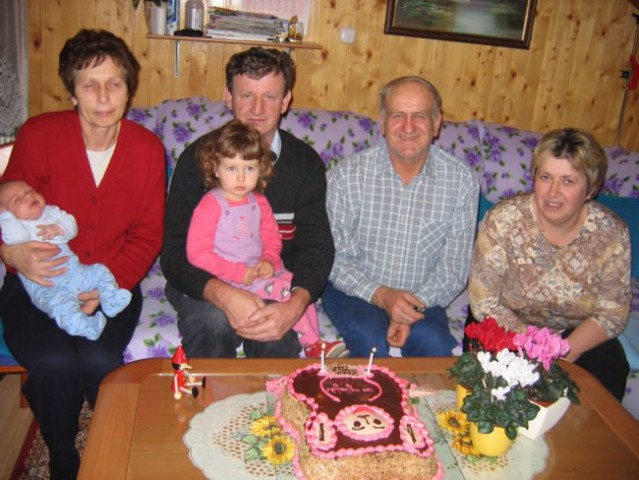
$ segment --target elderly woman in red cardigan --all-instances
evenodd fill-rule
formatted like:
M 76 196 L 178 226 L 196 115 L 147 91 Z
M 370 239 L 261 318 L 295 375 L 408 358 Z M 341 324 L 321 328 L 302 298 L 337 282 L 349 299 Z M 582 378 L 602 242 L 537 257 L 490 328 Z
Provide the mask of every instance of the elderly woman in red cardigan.
M 54 258 L 60 250 L 56 245 L 35 241 L 19 245 L 0 245 L 0 255 L 9 268 L 0 295 L 0 316 L 4 324 L 6 342 L 16 360 L 30 372 L 23 391 L 37 420 L 50 453 L 51 479 L 76 479 L 79 467 L 79 457 L 74 445 L 80 410 L 85 399 L 93 406 L 96 402 L 99 384 L 106 375 L 122 363 L 122 354 L 137 324 L 143 303 L 139 283 L 158 254 L 162 243 L 165 190 L 165 164 L 163 146 L 153 133 L 123 118 L 137 86 L 139 64 L 123 40 L 106 31 L 82 30 L 66 42 L 60 54 L 59 74 L 74 106 L 73 110 L 42 114 L 30 119 L 21 127 L 3 180 L 23 180 L 43 194 L 47 200 L 75 216 L 80 234 L 69 243 L 83 263 L 103 263 L 110 269 L 120 286 L 131 291 L 132 299 L 127 308 L 108 321 L 101 335 L 95 341 L 69 334 L 33 305 L 16 272 L 41 285 L 53 285 L 52 279 L 65 271 L 66 257 Z M 94 290 L 79 294 L 83 312 L 91 314 L 100 308 L 100 295 Z

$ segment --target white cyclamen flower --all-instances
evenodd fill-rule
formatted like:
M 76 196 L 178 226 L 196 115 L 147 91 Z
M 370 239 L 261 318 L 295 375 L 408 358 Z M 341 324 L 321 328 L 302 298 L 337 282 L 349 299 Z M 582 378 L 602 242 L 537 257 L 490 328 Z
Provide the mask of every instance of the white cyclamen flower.
M 510 392 L 511 388 L 509 387 L 496 387 L 498 388 L 491 389 L 491 396 L 497 400 L 499 401 L 503 401 L 505 400 L 508 393 Z
M 524 387 L 534 384 L 539 378 L 539 374 L 533 370 L 535 370 L 536 366 L 525 359 L 521 357 L 517 357 L 511 361 L 501 376 L 507 381 L 508 385 L 512 387 L 518 384 Z
M 502 378 L 507 382 L 509 389 L 519 384 L 523 387 L 534 384 L 539 378 L 539 374 L 535 371 L 535 365 L 507 349 L 504 349 L 497 353 L 495 361 L 489 352 L 479 352 L 477 357 L 485 373 Z

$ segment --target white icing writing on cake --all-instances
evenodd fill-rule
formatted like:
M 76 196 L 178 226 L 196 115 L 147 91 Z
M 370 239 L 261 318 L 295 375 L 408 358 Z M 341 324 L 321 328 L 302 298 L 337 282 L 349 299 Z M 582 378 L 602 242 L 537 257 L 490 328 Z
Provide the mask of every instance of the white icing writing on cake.
M 341 402 L 340 396 L 346 398 L 355 395 L 369 394 L 368 400 L 373 401 L 380 397 L 382 393 L 382 389 L 378 383 L 366 378 L 361 378 L 355 383 L 347 380 L 343 377 L 335 378 L 326 377 L 320 383 L 320 388 L 322 392 L 335 402 Z

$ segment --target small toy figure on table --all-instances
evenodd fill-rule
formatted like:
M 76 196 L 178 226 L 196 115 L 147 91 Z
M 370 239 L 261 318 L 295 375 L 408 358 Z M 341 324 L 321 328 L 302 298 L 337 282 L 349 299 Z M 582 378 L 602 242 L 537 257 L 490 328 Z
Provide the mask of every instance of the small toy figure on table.
M 175 371 L 174 374 L 171 386 L 175 399 L 180 400 L 183 392 L 193 396 L 195 399 L 199 394 L 199 387 L 205 388 L 205 378 L 201 381 L 194 381 L 194 375 L 187 371 L 192 368 L 188 363 L 188 358 L 185 353 L 183 347 L 179 344 L 172 358 L 172 364 Z

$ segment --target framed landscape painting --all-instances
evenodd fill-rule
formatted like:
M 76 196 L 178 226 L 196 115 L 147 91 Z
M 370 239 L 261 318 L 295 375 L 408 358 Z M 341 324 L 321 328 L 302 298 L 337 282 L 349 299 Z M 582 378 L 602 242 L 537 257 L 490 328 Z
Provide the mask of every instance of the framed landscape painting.
M 388 0 L 385 28 L 385 33 L 389 34 L 429 38 L 461 42 L 483 44 L 526 49 L 529 48 L 537 0 Z

